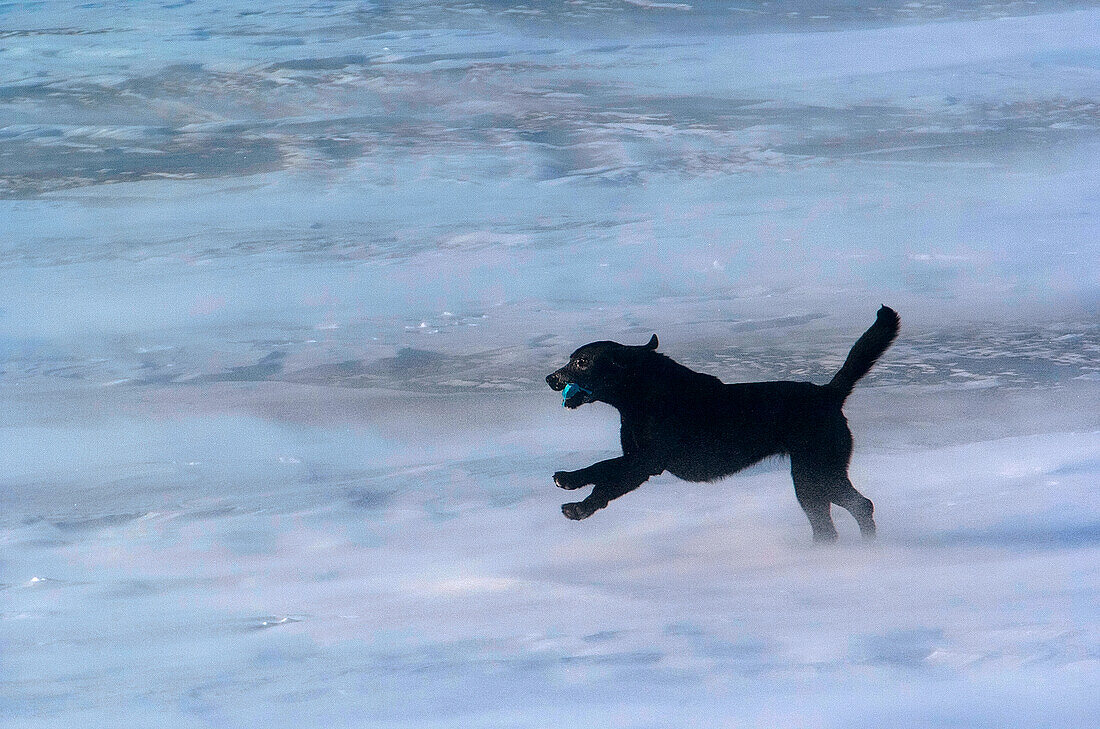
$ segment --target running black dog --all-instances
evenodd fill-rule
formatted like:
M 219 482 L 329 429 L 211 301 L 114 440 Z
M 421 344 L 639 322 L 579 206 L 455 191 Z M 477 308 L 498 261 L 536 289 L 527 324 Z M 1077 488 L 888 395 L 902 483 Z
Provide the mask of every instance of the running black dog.
M 725 384 L 715 377 L 694 371 L 655 351 L 659 343 L 655 334 L 645 346 L 628 346 L 609 341 L 592 342 L 572 353 L 569 363 L 546 378 L 552 390 L 564 392 L 564 404 L 571 409 L 598 400 L 620 410 L 622 455 L 575 471 L 560 471 L 553 475 L 556 486 L 570 490 L 595 484 L 593 492 L 582 501 L 562 505 L 565 517 L 581 520 L 665 470 L 687 481 L 715 481 L 772 455 L 789 454 L 796 496 L 811 524 L 814 541 L 833 541 L 838 537 L 830 514 L 831 504 L 842 506 L 854 516 L 865 539 L 874 538 L 873 503 L 854 488 L 846 475 L 853 441 L 841 408 L 858 380 L 866 374 L 897 336 L 900 323 L 897 313 L 884 305 L 878 312 L 876 321 L 856 342 L 842 367 L 827 385 L 788 381 Z

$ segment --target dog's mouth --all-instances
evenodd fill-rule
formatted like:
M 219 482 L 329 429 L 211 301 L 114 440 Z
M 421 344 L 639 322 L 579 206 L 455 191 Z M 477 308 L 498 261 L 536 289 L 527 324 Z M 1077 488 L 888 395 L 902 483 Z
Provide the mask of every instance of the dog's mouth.
M 592 392 L 574 383 L 569 383 L 562 389 L 563 401 L 562 400 L 563 407 L 570 409 L 574 409 L 585 403 L 592 402 Z

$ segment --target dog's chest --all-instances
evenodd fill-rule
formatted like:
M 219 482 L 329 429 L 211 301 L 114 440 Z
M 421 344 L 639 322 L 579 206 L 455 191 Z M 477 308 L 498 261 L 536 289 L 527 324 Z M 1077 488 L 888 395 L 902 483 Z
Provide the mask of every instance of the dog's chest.
M 621 428 L 620 433 L 621 443 L 624 454 L 632 454 L 647 450 L 658 437 L 658 430 L 657 425 L 653 418 L 631 418 L 624 415 L 621 419 Z
M 647 451 L 655 455 L 667 450 L 667 446 L 675 442 L 684 431 L 683 424 L 679 424 L 676 420 L 648 413 L 621 417 L 620 437 L 624 454 L 633 454 Z

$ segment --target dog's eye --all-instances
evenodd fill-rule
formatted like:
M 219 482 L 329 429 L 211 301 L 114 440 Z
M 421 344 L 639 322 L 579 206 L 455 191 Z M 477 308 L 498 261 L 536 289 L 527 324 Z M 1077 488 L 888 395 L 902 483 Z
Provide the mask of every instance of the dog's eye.
M 577 359 L 575 363 L 578 369 L 586 369 L 591 365 L 590 360 L 581 358 L 583 359 Z

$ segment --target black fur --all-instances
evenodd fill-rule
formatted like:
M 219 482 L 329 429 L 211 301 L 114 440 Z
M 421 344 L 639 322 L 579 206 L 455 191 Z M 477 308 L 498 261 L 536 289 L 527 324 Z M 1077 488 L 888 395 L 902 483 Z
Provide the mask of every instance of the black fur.
M 832 503 L 847 509 L 855 518 L 865 539 L 875 536 L 872 502 L 854 488 L 846 475 L 853 441 L 841 407 L 858 380 L 865 375 L 894 340 L 900 327 L 897 312 L 883 305 L 875 322 L 856 342 L 840 370 L 827 385 L 788 381 L 726 384 L 715 377 L 696 372 L 657 352 L 656 334 L 643 346 L 628 346 L 609 341 L 592 342 L 572 353 L 569 363 L 545 378 L 552 389 L 559 392 L 572 382 L 583 388 L 564 402 L 570 409 L 595 400 L 607 403 L 620 410 L 622 456 L 599 462 L 584 469 L 554 473 L 554 483 L 565 490 L 595 485 L 587 499 L 561 506 L 566 518 L 583 519 L 665 470 L 687 481 L 716 481 L 772 455 L 789 455 L 796 496 L 810 521 L 815 541 L 834 541 L 837 535 L 830 513 Z

